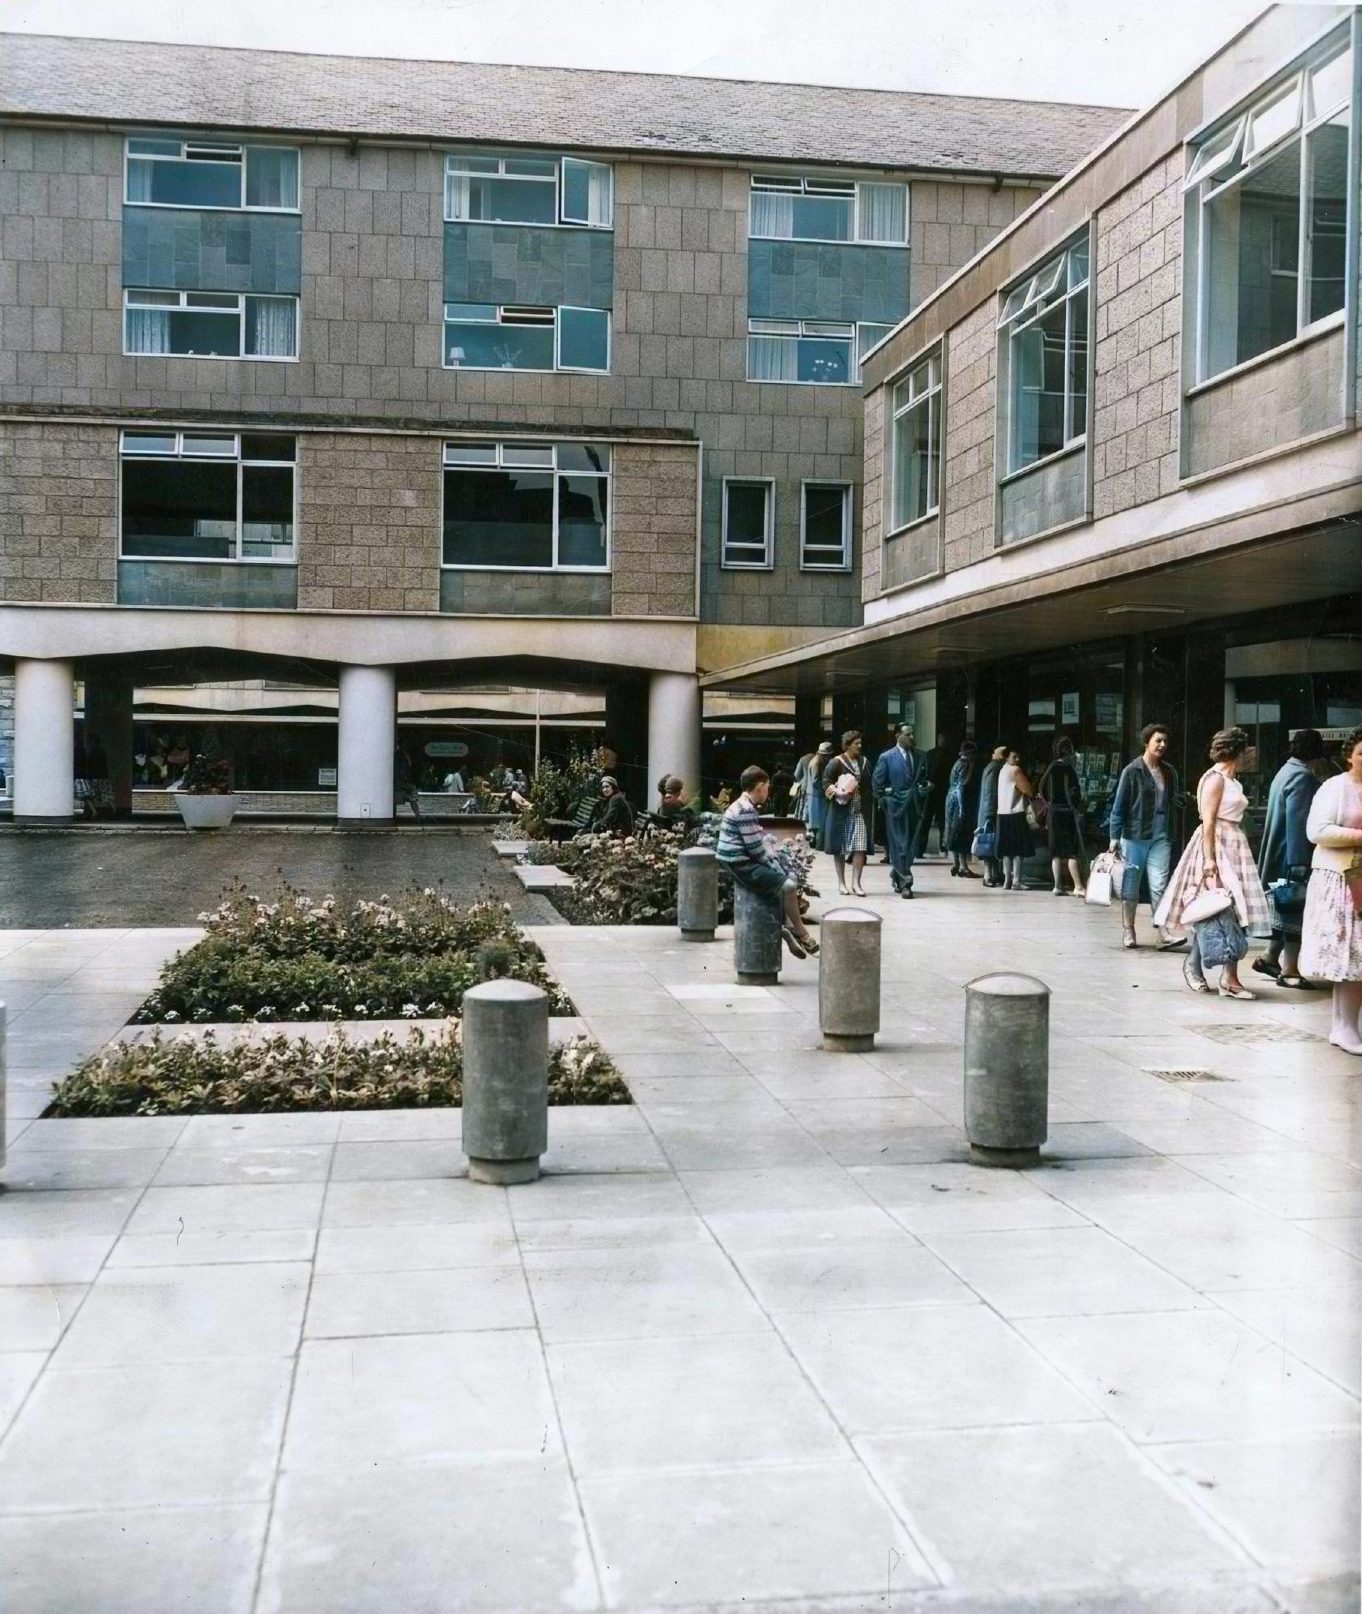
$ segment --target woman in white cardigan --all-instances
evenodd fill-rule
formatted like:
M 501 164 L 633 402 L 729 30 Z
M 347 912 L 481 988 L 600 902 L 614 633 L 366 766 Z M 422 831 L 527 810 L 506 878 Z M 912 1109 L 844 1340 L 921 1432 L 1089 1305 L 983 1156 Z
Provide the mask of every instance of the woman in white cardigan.
M 1329 1042 L 1348 1053 L 1362 1056 L 1362 731 L 1359 727 L 1345 741 L 1341 755 L 1347 771 L 1323 784 L 1313 798 L 1306 831 L 1315 848 L 1303 919 L 1300 964 L 1302 975 L 1333 982 L 1333 1021 Z

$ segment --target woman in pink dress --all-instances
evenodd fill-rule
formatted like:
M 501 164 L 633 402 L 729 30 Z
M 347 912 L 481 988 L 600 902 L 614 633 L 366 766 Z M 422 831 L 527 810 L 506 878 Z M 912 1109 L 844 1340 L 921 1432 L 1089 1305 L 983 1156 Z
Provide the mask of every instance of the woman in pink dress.
M 1176 937 L 1188 931 L 1182 915 L 1190 902 L 1209 887 L 1220 886 L 1231 895 L 1237 917 L 1249 934 L 1269 935 L 1271 926 L 1268 903 L 1242 823 L 1248 799 L 1236 776 L 1239 763 L 1249 744 L 1249 736 L 1238 727 L 1217 732 L 1208 750 L 1212 765 L 1198 783 L 1197 798 L 1200 821 L 1179 862 L 1153 919 Z M 1195 930 L 1183 970 L 1189 989 L 1200 993 L 1211 990 L 1203 974 Z M 1239 981 L 1237 963 L 1224 965 L 1218 989 L 1222 996 L 1251 1001 L 1256 996 Z
M 1305 976 L 1333 982 L 1333 1022 L 1329 1042 L 1347 1053 L 1362 1056 L 1362 730 L 1358 728 L 1345 740 L 1341 755 L 1347 771 L 1321 785 L 1312 802 L 1306 832 L 1315 847 L 1303 918 L 1299 968 Z

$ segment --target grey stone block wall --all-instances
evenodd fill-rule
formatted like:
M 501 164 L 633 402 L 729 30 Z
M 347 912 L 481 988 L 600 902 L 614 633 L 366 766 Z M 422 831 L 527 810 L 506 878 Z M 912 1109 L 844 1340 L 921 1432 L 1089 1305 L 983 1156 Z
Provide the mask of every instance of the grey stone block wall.
M 114 603 L 117 567 L 118 429 L 77 423 L 33 423 L 0 420 L 0 599 L 11 602 L 40 601 Z
M 122 274 L 124 287 L 163 289 L 298 294 L 301 288 L 301 221 L 298 215 L 223 211 L 126 205 L 123 210 Z
M 910 192 L 910 247 L 912 259 L 912 298 L 914 305 L 932 294 L 943 281 L 984 248 L 997 233 L 1028 209 L 1044 192 L 1037 188 L 1007 185 L 996 190 L 986 186 L 967 186 L 947 181 L 915 181 Z
M 562 616 L 607 615 L 611 613 L 611 578 L 609 574 L 529 573 L 491 569 L 487 570 L 442 570 L 440 574 L 440 611 L 454 614 Z
M 444 299 L 450 302 L 612 308 L 614 291 L 614 231 L 584 228 L 444 223 Z
M 615 615 L 696 616 L 697 472 L 698 444 L 624 444 L 613 448 L 611 496 L 611 549 L 614 586 L 612 608 Z
M 297 567 L 271 564 L 267 566 L 214 562 L 122 561 L 118 565 L 117 600 L 120 605 L 249 609 L 293 609 L 297 603 Z
M 947 335 L 947 364 L 946 431 L 943 460 L 944 562 L 947 572 L 986 558 L 994 551 L 995 440 L 997 376 L 996 308 L 992 299 L 964 318 Z
M 882 589 L 889 590 L 936 573 L 939 563 L 941 537 L 939 516 L 924 521 L 904 532 L 886 540 L 883 562 Z
M 1199 393 L 1186 401 L 1187 474 L 1198 475 L 1342 425 L 1344 417 L 1345 332 L 1339 328 Z
M 749 317 L 885 323 L 895 324 L 909 312 L 909 250 L 856 244 L 761 240 L 750 242 L 748 282 Z
M 1081 447 L 1005 482 L 999 489 L 999 539 L 1004 544 L 1019 541 L 1084 518 L 1086 503 L 1086 449 Z
M 866 397 L 864 410 L 862 511 L 861 515 L 862 547 L 860 573 L 863 602 L 872 599 L 883 590 L 885 507 L 887 495 L 887 464 L 886 421 L 889 405 L 889 389 L 881 387 Z

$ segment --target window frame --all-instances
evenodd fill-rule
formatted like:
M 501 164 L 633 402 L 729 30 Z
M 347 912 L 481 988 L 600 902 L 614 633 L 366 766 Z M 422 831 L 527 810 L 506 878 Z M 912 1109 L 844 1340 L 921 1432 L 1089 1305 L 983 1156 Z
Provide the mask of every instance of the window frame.
M 448 371 L 493 374 L 577 375 L 600 376 L 610 375 L 613 358 L 613 310 L 588 308 L 581 305 L 508 305 L 444 303 L 441 325 L 442 368 Z M 452 324 L 471 324 L 520 328 L 552 328 L 553 364 L 548 368 L 510 365 L 478 365 L 449 362 L 448 327 Z M 566 307 L 569 311 L 603 314 L 606 321 L 606 365 L 603 370 L 561 365 L 561 313 Z M 494 319 L 482 320 L 464 316 L 449 318 L 448 309 L 459 306 L 492 308 L 498 316 Z M 505 319 L 508 310 L 524 313 L 551 313 L 552 319 Z
M 872 346 L 885 339 L 895 327 L 879 321 L 843 321 L 749 317 L 746 342 L 746 381 L 758 385 L 859 387 L 861 383 L 862 332 L 867 328 L 883 329 L 883 333 Z M 798 342 L 804 340 L 845 341 L 849 343 L 848 378 L 843 381 L 753 376 L 750 344 L 755 336 Z M 787 329 L 753 329 L 754 326 L 783 327 Z
M 775 563 L 775 513 L 776 491 L 774 477 L 747 476 L 733 476 L 722 477 L 720 570 L 772 571 Z M 766 490 L 764 559 L 729 559 L 729 488 L 734 485 L 749 486 L 761 486 Z M 744 540 L 743 548 L 755 547 Z
M 1357 63 L 1349 75 L 1346 98 L 1313 105 L 1318 70 L 1356 50 L 1351 24 L 1334 25 L 1283 70 L 1272 75 L 1232 111 L 1203 126 L 1185 144 L 1183 192 L 1186 204 L 1196 210 L 1190 225 L 1197 255 L 1192 288 L 1195 320 L 1190 391 L 1206 387 L 1346 323 L 1353 303 L 1345 246 L 1344 306 L 1314 320 L 1308 319 L 1311 276 L 1310 195 L 1310 135 L 1347 113 L 1349 146 L 1345 172 L 1353 175 L 1357 134 L 1353 96 Z M 1286 152 L 1292 141 L 1299 143 L 1299 186 L 1297 194 L 1296 279 L 1296 330 L 1291 337 L 1247 358 L 1212 370 L 1209 359 L 1211 329 L 1209 227 L 1209 206 Z M 1254 120 L 1290 97 L 1295 101 L 1293 123 L 1268 143 L 1248 150 Z M 1344 243 L 1354 232 L 1356 199 L 1350 185 L 1345 185 Z M 1234 171 L 1217 180 L 1227 166 Z
M 799 568 L 801 572 L 840 574 L 850 573 L 853 569 L 854 502 L 854 482 L 840 478 L 809 477 L 800 480 L 800 533 Z M 807 493 L 810 488 L 838 488 L 842 493 L 842 526 L 841 559 L 836 562 L 810 559 L 807 535 Z M 821 549 L 829 546 L 817 546 Z
M 885 524 L 885 539 L 904 533 L 917 525 L 939 517 L 941 508 L 941 487 L 944 465 L 944 414 L 945 396 L 944 347 L 938 343 L 932 350 L 921 355 L 889 388 L 888 409 L 888 517 Z M 936 474 L 930 485 L 935 498 L 927 510 L 904 523 L 892 524 L 897 506 L 896 494 L 900 473 L 896 428 L 899 419 L 924 406 L 928 412 L 928 428 L 935 441 Z M 924 370 L 927 374 L 927 383 L 917 395 L 912 392 L 912 382 Z M 902 389 L 908 389 L 907 401 L 900 405 L 894 400 Z
M 300 216 L 302 181 L 301 147 L 275 141 L 237 141 L 231 142 L 197 139 L 187 139 L 159 134 L 133 134 L 124 136 L 123 167 L 123 204 L 131 206 L 177 210 L 260 213 L 287 216 Z M 240 201 L 238 205 L 183 202 L 161 202 L 134 199 L 129 195 L 130 161 L 186 162 L 184 153 L 190 149 L 237 154 L 240 159 Z M 246 202 L 248 154 L 251 149 L 292 152 L 297 160 L 298 203 L 291 207 L 271 207 Z M 169 142 L 177 139 L 181 149 L 178 157 L 167 153 L 134 153 L 128 148 L 137 140 Z
M 885 178 L 858 179 L 810 174 L 787 175 L 753 172 L 749 179 L 748 240 L 789 241 L 838 246 L 870 246 L 901 250 L 909 249 L 911 238 L 911 188 L 907 182 Z M 753 227 L 752 198 L 758 194 L 780 194 L 834 198 L 846 197 L 849 189 L 851 205 L 851 233 L 845 241 L 813 236 L 774 236 L 757 232 Z M 904 228 L 902 240 L 888 241 L 862 237 L 863 187 L 868 185 L 897 185 L 904 193 Z
M 568 153 L 542 156 L 530 153 L 509 153 L 492 150 L 467 150 L 444 153 L 442 206 L 443 222 L 467 225 L 500 225 L 513 228 L 584 229 L 607 233 L 613 232 L 614 200 L 614 163 Z M 461 218 L 452 213 L 450 180 L 456 173 L 483 178 L 501 178 L 554 186 L 553 220 L 501 220 Z M 570 163 L 603 170 L 609 173 L 609 203 L 606 222 L 598 223 L 568 217 L 565 212 L 566 186 L 565 165 Z M 554 165 L 554 174 L 540 176 L 507 174 L 505 168 L 507 161 L 543 161 Z M 498 163 L 496 172 L 482 172 L 455 166 L 470 159 Z
M 122 319 L 122 352 L 124 357 L 161 360 L 182 359 L 195 361 L 287 363 L 299 363 L 301 344 L 301 298 L 298 294 L 275 293 L 221 292 L 147 287 L 129 288 L 123 290 Z M 134 310 L 143 312 L 191 310 L 186 299 L 191 296 L 220 298 L 224 301 L 235 298 L 238 324 L 238 351 L 234 354 L 181 353 L 175 352 L 151 353 L 128 347 L 128 314 Z M 249 298 L 266 298 L 292 302 L 294 306 L 294 350 L 291 355 L 245 353 L 247 318 L 246 303 Z M 163 298 L 174 296 L 180 299 L 176 304 L 137 302 L 129 300 L 147 294 Z M 224 306 L 217 308 L 204 306 L 200 312 L 225 314 L 231 311 Z
M 1006 412 L 1003 470 L 998 483 L 1003 483 L 1087 446 L 1089 413 L 1093 395 L 1095 346 L 1092 340 L 1093 293 L 1091 228 L 1090 224 L 1000 293 L 1001 303 L 997 329 L 1006 346 L 1006 365 L 999 367 L 1007 386 L 999 391 L 999 401 Z M 1065 314 L 1063 443 L 1059 447 L 1017 464 L 1015 388 L 1016 345 L 1018 337 L 1063 305 Z M 1085 380 L 1082 422 L 1076 420 L 1075 395 L 1071 387 L 1075 329 L 1074 304 L 1079 293 L 1087 294 L 1082 335 L 1085 356 Z M 1075 280 L 1072 270 L 1073 256 L 1081 250 L 1085 260 L 1081 279 Z
M 119 430 L 117 509 L 119 562 L 127 561 L 148 564 L 260 566 L 297 566 L 299 558 L 299 517 L 298 434 L 291 432 L 270 432 L 215 431 L 206 427 L 161 429 L 151 425 Z M 236 464 L 235 555 L 228 557 L 160 556 L 126 553 L 124 546 L 124 467 L 127 460 Z M 243 543 L 244 469 L 246 465 L 286 468 L 292 472 L 291 526 L 292 552 L 287 556 L 244 556 L 241 552 Z M 243 436 L 291 436 L 295 444 L 293 460 L 242 459 Z M 175 452 L 127 453 L 128 437 L 149 436 L 176 437 Z M 225 441 L 230 437 L 235 445 L 233 455 L 184 452 L 185 440 L 215 439 Z
M 475 439 L 445 439 L 441 446 L 440 506 L 439 529 L 441 571 L 494 572 L 513 574 L 602 576 L 612 574 L 614 506 L 613 489 L 613 445 L 589 439 L 556 439 L 551 442 L 506 438 L 500 439 L 481 438 Z M 552 564 L 545 566 L 500 565 L 485 563 L 448 562 L 444 558 L 446 511 L 445 472 L 451 470 L 471 472 L 496 472 L 510 470 L 547 471 L 553 479 L 552 512 Z M 597 566 L 559 564 L 559 478 L 586 475 L 606 482 L 605 561 Z M 558 449 L 564 446 L 589 446 L 605 454 L 606 466 L 604 473 L 560 468 Z M 459 450 L 494 448 L 495 459 L 481 463 L 450 461 L 450 455 Z M 552 459 L 541 464 L 506 458 L 506 450 L 548 451 Z

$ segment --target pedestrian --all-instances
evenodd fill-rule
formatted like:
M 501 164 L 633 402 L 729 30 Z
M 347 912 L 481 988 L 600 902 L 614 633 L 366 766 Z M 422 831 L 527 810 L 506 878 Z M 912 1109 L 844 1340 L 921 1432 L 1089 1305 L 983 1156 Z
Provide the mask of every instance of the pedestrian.
M 1003 884 L 1003 866 L 997 852 L 998 777 L 1009 751 L 1007 745 L 997 745 L 992 752 L 990 760 L 984 767 L 981 777 L 978 815 L 972 851 L 984 860 L 984 886 L 1001 888 Z
M 1241 822 L 1247 805 L 1246 793 L 1235 775 L 1250 740 L 1244 729 L 1235 727 L 1216 732 L 1209 747 L 1211 766 L 1199 781 L 1196 800 L 1201 823 L 1190 839 L 1155 911 L 1154 923 L 1171 935 L 1186 931 L 1184 909 L 1206 890 L 1218 887 L 1229 894 L 1240 925 L 1248 935 L 1269 934 L 1270 922 L 1267 899 Z M 1188 988 L 1200 994 L 1211 990 L 1205 979 L 1198 936 L 1193 926 L 1189 953 L 1182 966 Z M 1224 963 L 1218 989 L 1221 996 L 1251 1001 L 1255 995 L 1239 982 L 1237 960 Z
M 931 783 L 924 755 L 914 748 L 914 732 L 907 724 L 898 728 L 894 744 L 879 757 L 872 772 L 871 789 L 873 797 L 880 805 L 884 836 L 889 852 L 892 886 L 905 900 L 913 897 L 913 862 L 919 838 L 922 816 L 929 808 Z
M 852 729 L 842 734 L 842 751 L 828 762 L 822 776 L 823 793 L 827 801 L 824 829 L 826 848 L 833 856 L 840 894 L 865 897 L 863 875 L 868 845 L 868 837 L 860 800 L 860 788 L 865 765 L 861 754 L 863 741 L 861 731 Z M 846 862 L 849 857 L 852 865 L 852 885 L 848 888 L 846 881 Z
M 997 787 L 997 831 L 996 854 L 1003 864 L 1003 889 L 1022 891 L 1021 871 L 1025 861 L 1034 851 L 1034 841 L 1026 807 L 1034 794 L 1034 789 L 1022 766 L 1020 754 L 1015 750 L 1010 750 L 998 774 Z
M 1307 727 L 1291 736 L 1288 756 L 1271 783 L 1258 862 L 1259 875 L 1268 894 L 1273 918 L 1272 936 L 1268 947 L 1251 968 L 1286 988 L 1305 989 L 1310 985 L 1299 969 L 1302 922 L 1313 849 L 1307 831 L 1310 808 L 1321 782 L 1312 765 L 1324 758 L 1325 748 L 1319 731 Z
M 1303 919 L 1299 966 L 1304 976 L 1333 982 L 1331 1044 L 1352 1055 L 1362 1055 L 1362 728 L 1355 728 L 1341 747 L 1346 771 L 1322 784 L 1312 802 L 1306 832 L 1314 848 Z
M 1058 735 L 1052 745 L 1052 759 L 1036 789 L 1037 801 L 1042 802 L 1052 875 L 1054 896 L 1064 896 L 1063 871 L 1067 862 L 1073 893 L 1080 898 L 1085 895 L 1085 881 L 1083 872 L 1084 846 L 1082 828 L 1086 804 L 1076 766 L 1074 745 L 1066 735 Z
M 1142 754 L 1127 765 L 1120 775 L 1110 811 L 1109 828 L 1110 851 L 1121 856 L 1124 872 L 1120 896 L 1124 947 L 1131 950 L 1137 946 L 1135 927 L 1142 877 L 1147 879 L 1151 908 L 1157 910 L 1167 886 L 1172 865 L 1172 840 L 1179 803 L 1179 777 L 1165 758 L 1171 735 L 1166 725 L 1155 722 L 1141 730 Z M 1161 931 L 1159 950 L 1167 950 L 1185 945 L 1185 937 Z
M 600 789 L 603 807 L 594 820 L 593 827 L 596 833 L 608 834 L 620 839 L 628 838 L 634 832 L 634 818 L 633 811 L 621 786 L 613 776 L 607 774 L 601 778 Z
M 466 792 L 466 785 L 461 771 L 457 768 L 453 768 L 443 777 L 442 788 L 445 793 L 462 794 Z M 494 778 L 491 782 L 494 788 L 510 788 L 504 785 L 499 787 Z
M 410 761 L 405 752 L 399 746 L 394 749 L 394 789 L 397 803 L 404 803 L 410 807 L 417 822 L 422 823 L 418 792 Z
M 660 801 L 657 818 L 670 828 L 688 830 L 694 826 L 696 816 L 685 799 L 685 784 L 679 777 L 665 774 L 658 784 Z
M 980 877 L 970 866 L 973 839 L 978 820 L 982 773 L 978 763 L 976 742 L 966 739 L 961 744 L 958 758 L 951 768 L 946 795 L 945 827 L 942 847 L 950 852 L 952 859 L 951 875 L 971 879 Z
M 747 767 L 740 776 L 740 793 L 725 811 L 721 821 L 716 852 L 717 860 L 736 882 L 782 906 L 782 933 L 787 946 L 796 959 L 818 953 L 818 944 L 808 931 L 799 908 L 798 879 L 780 863 L 760 824 L 760 811 L 769 797 L 770 781 L 766 771 L 755 765 Z
M 806 805 L 809 846 L 816 850 L 824 849 L 828 804 L 822 782 L 823 772 L 833 755 L 834 747 L 829 739 L 820 742 L 807 767 L 807 780 Z
M 938 853 L 943 856 L 946 851 L 946 800 L 955 759 L 945 733 L 937 733 L 935 746 L 926 753 L 927 767 L 932 786 L 929 808 L 923 819 L 921 842 L 918 855 L 925 856 L 928 850 L 928 838 L 933 827 L 938 830 Z

